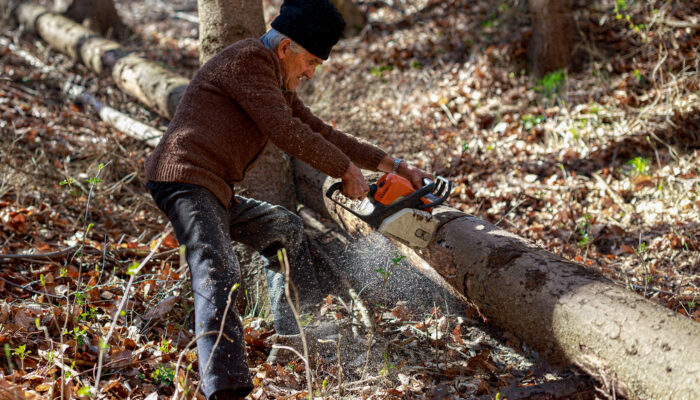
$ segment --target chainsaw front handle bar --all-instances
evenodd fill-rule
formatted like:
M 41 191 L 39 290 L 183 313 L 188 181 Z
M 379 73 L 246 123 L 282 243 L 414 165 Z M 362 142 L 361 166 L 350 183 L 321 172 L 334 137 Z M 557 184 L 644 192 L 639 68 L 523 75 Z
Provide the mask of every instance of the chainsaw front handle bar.
M 437 198 L 431 202 L 427 204 L 421 204 L 416 208 L 423 210 L 429 209 L 439 205 L 443 203 L 447 199 L 451 192 L 451 182 L 443 177 L 437 175 L 436 179 L 437 183 L 437 187 L 433 190 L 431 190 L 431 194 Z M 436 183 L 427 178 L 423 178 L 424 187 L 432 183 L 434 187 L 435 184 Z

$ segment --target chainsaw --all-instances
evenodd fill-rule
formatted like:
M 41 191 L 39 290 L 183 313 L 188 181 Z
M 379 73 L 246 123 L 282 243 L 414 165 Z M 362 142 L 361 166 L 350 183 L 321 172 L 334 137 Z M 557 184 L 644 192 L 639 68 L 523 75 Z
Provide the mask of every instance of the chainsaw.
M 423 187 L 416 190 L 408 179 L 392 173 L 387 173 L 371 186 L 366 198 L 360 202 L 341 201 L 343 196 L 334 195 L 342 190 L 342 182 L 333 183 L 326 193 L 326 197 L 382 233 L 396 239 L 409 246 L 417 248 L 424 248 L 429 244 L 437 229 L 439 221 L 432 214 L 432 208 L 444 202 L 451 192 L 451 183 L 443 177 L 437 177 L 435 181 L 423 177 Z

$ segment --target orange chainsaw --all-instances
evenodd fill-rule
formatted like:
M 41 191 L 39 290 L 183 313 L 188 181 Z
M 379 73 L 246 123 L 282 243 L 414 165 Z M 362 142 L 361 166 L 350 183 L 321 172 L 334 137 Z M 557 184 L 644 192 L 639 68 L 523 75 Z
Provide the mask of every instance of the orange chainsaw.
M 349 206 L 338 200 L 336 193 L 342 191 L 342 182 L 335 183 L 326 191 L 326 196 L 334 202 L 382 233 L 392 237 L 409 246 L 419 248 L 423 248 L 428 245 L 437 229 L 439 221 L 431 215 L 432 208 L 444 202 L 451 192 L 451 183 L 443 177 L 437 177 L 435 181 L 423 178 L 423 187 L 415 190 L 409 180 L 393 173 L 387 173 L 371 186 L 367 197 L 356 206 Z

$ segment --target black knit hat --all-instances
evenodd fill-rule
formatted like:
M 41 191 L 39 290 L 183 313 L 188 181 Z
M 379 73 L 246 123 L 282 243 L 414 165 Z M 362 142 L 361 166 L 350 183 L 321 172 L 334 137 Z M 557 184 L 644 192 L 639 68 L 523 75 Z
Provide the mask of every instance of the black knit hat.
M 312 54 L 323 59 L 327 59 L 332 48 L 338 41 L 345 27 L 345 21 L 334 5 L 327 0 L 285 0 L 281 7 L 279 16 L 271 23 L 272 28 L 284 34 L 303 47 Z

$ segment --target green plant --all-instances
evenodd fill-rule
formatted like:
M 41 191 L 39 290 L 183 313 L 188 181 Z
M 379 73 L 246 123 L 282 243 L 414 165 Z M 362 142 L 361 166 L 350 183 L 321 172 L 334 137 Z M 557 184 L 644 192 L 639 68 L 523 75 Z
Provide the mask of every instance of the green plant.
M 614 10 L 617 13 L 627 10 L 628 6 L 627 5 L 627 1 L 625 0 L 616 0 L 616 2 Z
M 66 369 L 64 373 L 64 378 L 67 379 L 71 378 L 73 375 L 74 374 L 70 371 L 74 371 L 75 365 L 75 361 L 73 361 L 72 360 L 70 369 Z
M 139 271 L 140 263 L 138 262 L 133 262 L 127 269 L 127 270 L 126 274 L 131 276 L 137 274 Z
M 300 319 L 301 319 L 302 326 L 307 327 L 305 326 L 309 326 L 313 321 L 313 317 L 314 318 L 312 314 L 302 314 Z
M 592 233 L 591 224 L 592 218 L 590 214 L 585 214 L 583 218 L 578 222 L 579 229 L 579 233 L 581 237 L 578 243 L 579 247 L 583 248 L 589 246 L 594 242 L 594 238 Z
M 635 249 L 635 253 L 639 256 L 641 257 L 642 255 L 646 253 L 646 242 L 640 242 L 638 246 L 638 249 Z
M 5 342 L 4 347 L 4 348 L 6 359 L 7 360 L 10 371 L 12 371 L 13 370 L 13 366 L 11 354 L 11 349 L 9 344 Z
M 84 293 L 79 291 L 74 293 L 74 296 L 76 304 L 79 306 L 83 305 L 85 301 L 85 297 Z
M 154 383 L 168 385 L 166 386 L 172 385 L 174 378 L 174 371 L 172 368 L 168 368 L 162 365 L 160 365 L 156 370 L 152 372 L 151 377 Z
M 23 365 L 24 359 L 32 352 L 27 350 L 26 349 L 26 344 L 21 344 L 23 345 L 20 345 L 14 350 L 12 354 L 18 356 L 20 359 L 20 369 L 24 369 Z
M 545 76 L 538 80 L 536 86 L 532 89 L 536 92 L 541 93 L 548 97 L 558 94 L 561 88 L 566 80 L 566 76 L 564 70 L 560 69 L 546 74 Z
M 78 395 L 81 396 L 90 396 L 91 394 L 91 387 L 89 386 L 82 386 L 77 392 Z
M 381 66 L 377 66 L 373 67 L 370 69 L 370 73 L 375 76 L 379 77 L 383 76 L 385 72 L 393 70 L 393 66 L 387 65 L 383 65 Z
M 390 370 L 397 368 L 392 364 L 389 362 L 388 358 L 388 354 L 386 351 L 383 355 L 384 361 L 384 368 L 379 371 L 380 375 L 385 376 L 390 372 Z
M 388 280 L 390 275 L 390 271 L 383 269 L 385 268 L 380 267 L 375 270 L 375 272 L 379 273 L 384 281 Z
M 66 185 L 69 187 L 71 187 L 74 181 L 72 177 L 68 177 L 68 178 L 64 180 L 59 182 L 59 185 L 62 186 Z
M 47 352 L 45 356 L 46 360 L 49 364 L 53 364 L 53 362 L 55 358 L 55 354 L 54 350 L 51 350 Z
M 535 115 L 527 114 L 521 117 L 521 124 L 525 130 L 529 130 L 533 128 L 535 126 L 544 122 L 545 122 L 546 118 L 544 115 Z
M 159 344 L 158 349 L 162 354 L 166 354 L 172 351 L 171 344 L 171 340 L 164 338 L 163 338 Z
M 648 175 L 651 162 L 649 158 L 638 156 L 628 161 L 627 164 L 632 167 L 632 173 L 636 175 Z
M 87 333 L 86 329 L 81 329 L 78 327 L 74 327 L 72 332 L 71 333 L 71 334 L 76 341 L 76 346 L 81 346 L 86 343 L 85 342 L 87 338 Z
M 94 307 L 89 307 L 89 310 L 80 314 L 80 319 L 84 321 L 86 321 L 90 319 L 92 320 L 96 320 L 97 318 L 97 309 Z

